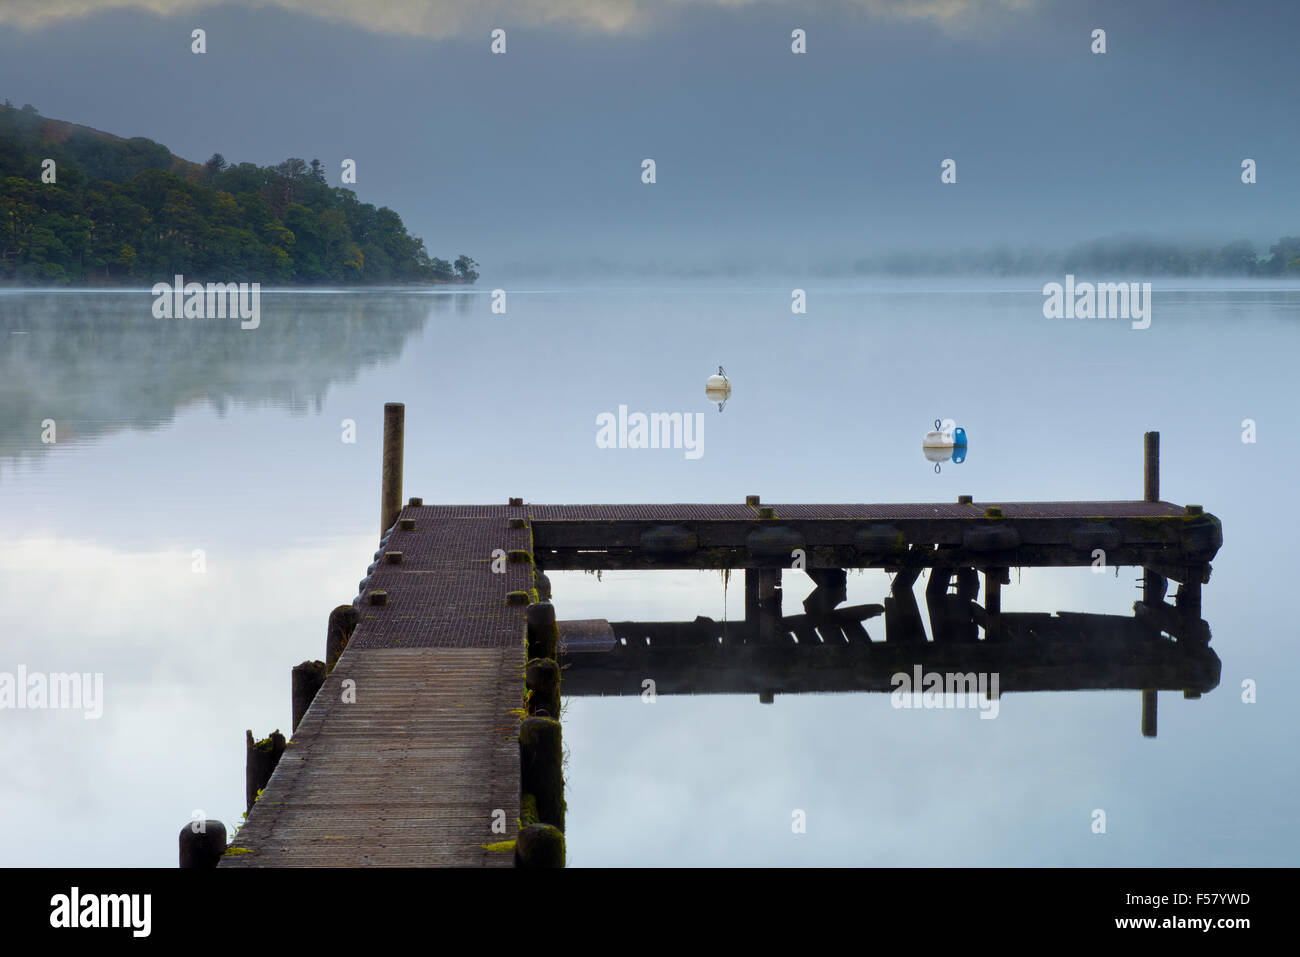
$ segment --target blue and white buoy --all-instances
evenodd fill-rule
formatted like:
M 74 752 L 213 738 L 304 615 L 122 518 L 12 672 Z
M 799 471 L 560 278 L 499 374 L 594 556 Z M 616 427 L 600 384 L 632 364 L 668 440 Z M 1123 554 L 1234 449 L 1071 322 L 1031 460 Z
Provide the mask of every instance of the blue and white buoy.
M 967 437 L 964 429 L 957 426 L 954 419 L 936 420 L 935 428 L 926 434 L 922 443 L 923 452 L 927 460 L 936 463 L 935 468 L 936 473 L 940 471 L 940 463 L 950 460 L 958 465 L 965 460 L 967 447 Z

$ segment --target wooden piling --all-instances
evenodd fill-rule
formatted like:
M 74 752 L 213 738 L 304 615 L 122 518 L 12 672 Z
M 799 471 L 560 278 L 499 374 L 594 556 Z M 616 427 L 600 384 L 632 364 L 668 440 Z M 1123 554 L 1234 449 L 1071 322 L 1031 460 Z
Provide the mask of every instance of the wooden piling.
M 1157 737 L 1157 691 L 1153 689 L 1143 689 L 1142 694 L 1142 715 L 1141 720 L 1143 737 Z
M 1159 431 L 1151 431 L 1144 434 L 1144 501 L 1149 502 L 1160 502 L 1159 477 Z
M 1151 431 L 1144 434 L 1144 502 L 1159 502 L 1159 432 Z M 1163 600 L 1165 587 L 1164 577 L 1151 569 L 1143 568 L 1143 602 L 1150 608 Z
M 781 582 L 782 572 L 781 568 L 763 568 L 758 571 L 758 628 L 760 640 L 766 643 L 775 642 L 779 636 L 782 614 L 782 587 Z
M 556 659 L 558 652 L 559 629 L 553 605 L 549 602 L 537 602 L 528 606 L 526 613 L 526 633 L 527 655 L 529 659 Z
M 227 842 L 226 828 L 219 820 L 205 820 L 201 822 L 191 822 L 181 829 L 179 836 L 179 867 L 183 869 L 196 869 L 215 868 L 226 850 Z
M 304 661 L 292 668 L 291 680 L 292 730 L 296 731 L 312 702 L 326 679 L 326 664 L 322 661 Z
M 384 409 L 384 421 L 381 484 L 381 536 L 395 524 L 402 507 L 402 492 L 404 445 L 404 403 L 386 403 Z
M 987 624 L 985 630 L 985 640 L 997 640 L 1000 634 L 1001 610 L 1001 588 L 1003 580 L 1004 569 L 998 568 L 985 569 L 984 609 L 987 616 Z
M 251 812 L 259 791 L 265 788 L 271 777 L 286 746 L 286 739 L 277 729 L 268 738 L 256 743 L 250 729 L 246 733 L 246 811 Z
M 1175 606 L 1182 623 L 1182 633 L 1178 636 L 1180 641 L 1185 640 L 1189 646 L 1208 644 L 1210 639 L 1208 627 L 1202 619 L 1202 583 L 1196 569 L 1188 569 L 1187 580 L 1180 585 L 1175 597 Z
M 751 640 L 755 640 L 759 630 L 760 602 L 760 569 L 746 568 L 744 572 L 744 593 L 745 597 L 744 614 L 747 635 Z
M 346 647 L 360 619 L 360 612 L 354 605 L 338 605 L 330 614 L 328 619 L 325 655 L 325 663 L 328 670 L 332 670 Z
M 1175 598 L 1175 604 L 1187 619 L 1189 625 L 1193 625 L 1201 619 L 1201 580 L 1195 575 L 1194 570 L 1189 570 L 1186 580 L 1180 585 Z
M 560 715 L 560 670 L 557 662 L 553 659 L 533 659 L 527 662 L 525 673 L 525 684 L 531 693 L 528 698 L 527 714 L 537 716 L 558 719 Z
M 519 735 L 520 749 L 521 793 L 535 798 L 537 818 L 536 823 L 547 824 L 564 831 L 565 808 L 563 794 L 563 754 L 560 722 L 551 718 L 541 717 L 528 717 L 521 722 Z
M 518 834 L 515 849 L 515 863 L 518 868 L 563 868 L 565 864 L 565 843 L 563 833 L 555 827 L 544 824 L 532 824 L 521 829 Z

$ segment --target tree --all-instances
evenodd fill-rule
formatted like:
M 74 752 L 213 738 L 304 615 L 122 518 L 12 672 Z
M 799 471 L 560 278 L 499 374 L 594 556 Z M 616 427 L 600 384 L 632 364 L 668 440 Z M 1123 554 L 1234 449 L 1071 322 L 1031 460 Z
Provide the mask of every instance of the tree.
M 455 260 L 454 267 L 459 279 L 462 281 L 471 283 L 475 281 L 479 278 L 479 274 L 475 269 L 479 264 L 466 255 L 462 254 Z
M 1253 244 L 1247 240 L 1238 240 L 1223 247 L 1219 252 L 1217 266 L 1221 272 L 1231 275 L 1252 275 L 1256 272 L 1257 258 Z
M 217 152 L 212 155 L 204 165 L 204 178 L 206 182 L 210 182 L 213 177 L 227 170 L 228 164 L 224 157 L 221 153 Z
M 1300 256 L 1300 237 L 1292 236 L 1284 236 L 1270 247 L 1270 258 L 1261 264 L 1261 271 L 1271 275 L 1282 275 L 1292 268 L 1293 261 Z

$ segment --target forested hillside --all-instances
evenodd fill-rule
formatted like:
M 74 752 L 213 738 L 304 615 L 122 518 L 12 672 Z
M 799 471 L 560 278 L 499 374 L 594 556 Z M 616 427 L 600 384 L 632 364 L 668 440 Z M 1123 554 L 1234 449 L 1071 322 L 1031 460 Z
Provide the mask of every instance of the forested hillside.
M 295 284 L 475 281 L 477 263 L 463 254 L 453 262 L 429 257 L 422 239 L 410 235 L 394 210 L 359 202 L 353 190 L 328 185 L 322 163 L 291 158 L 271 168 L 248 163 L 231 165 L 218 153 L 201 166 L 176 158 L 165 146 L 143 138 L 123 139 L 84 127 L 43 118 L 33 107 L 14 108 L 7 100 L 0 107 L 0 281 L 47 283 L 150 283 L 182 273 L 187 279 Z

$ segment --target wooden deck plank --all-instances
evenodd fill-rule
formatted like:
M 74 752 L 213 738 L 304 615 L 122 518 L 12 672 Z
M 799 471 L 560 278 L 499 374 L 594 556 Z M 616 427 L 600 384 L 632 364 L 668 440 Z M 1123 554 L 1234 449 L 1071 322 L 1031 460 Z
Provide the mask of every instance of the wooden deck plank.
M 314 701 L 248 821 L 232 842 L 232 847 L 253 851 L 226 855 L 221 866 L 511 866 L 512 854 L 485 850 L 482 845 L 514 838 L 519 810 L 519 765 L 517 718 L 509 712 L 520 704 L 524 655 L 522 630 L 513 648 L 348 648 Z M 503 811 L 509 833 L 492 833 L 493 811 Z M 355 703 L 342 701 L 346 681 L 355 682 Z

